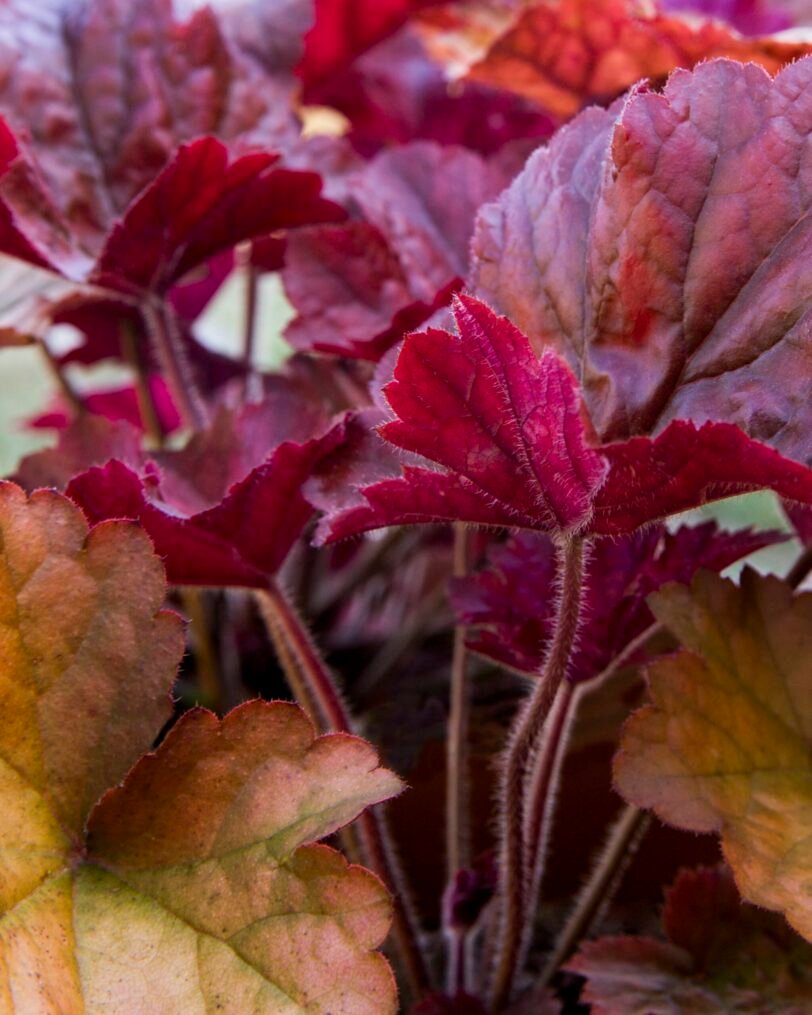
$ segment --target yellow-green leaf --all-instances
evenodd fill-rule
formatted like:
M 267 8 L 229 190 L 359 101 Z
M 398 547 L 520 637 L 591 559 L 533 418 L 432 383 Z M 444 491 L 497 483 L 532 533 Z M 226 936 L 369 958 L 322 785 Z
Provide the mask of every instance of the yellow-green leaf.
M 390 898 L 377 878 L 316 841 L 352 820 L 365 807 L 401 790 L 398 778 L 380 766 L 371 746 L 352 736 L 318 737 L 298 706 L 250 701 L 221 720 L 201 709 L 187 714 L 173 727 L 155 754 L 145 754 L 169 714 L 169 694 L 183 646 L 179 619 L 159 609 L 165 593 L 163 570 L 142 530 L 130 523 L 107 522 L 90 530 L 73 503 L 49 491 L 28 498 L 13 484 L 0 484 L 0 956 L 0 1014 L 7 1015 L 205 1015 L 211 1011 L 247 1015 L 384 1015 L 395 1011 L 396 991 L 389 966 L 376 950 L 390 927 Z
M 680 640 L 683 650 L 652 665 L 649 674 L 651 703 L 632 715 L 625 727 L 615 765 L 615 783 L 626 800 L 654 810 L 663 820 L 680 828 L 721 834 L 723 850 L 743 897 L 764 907 L 781 911 L 799 932 L 812 940 L 812 593 L 796 594 L 776 577 L 761 577 L 746 569 L 740 587 L 707 572 L 700 572 L 691 587 L 671 586 L 649 599 L 655 614 Z

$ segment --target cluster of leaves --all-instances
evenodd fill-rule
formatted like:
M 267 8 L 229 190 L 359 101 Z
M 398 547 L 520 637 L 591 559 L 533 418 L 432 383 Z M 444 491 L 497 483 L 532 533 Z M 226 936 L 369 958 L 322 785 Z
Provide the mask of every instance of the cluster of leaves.
M 0 804 L 0 1011 L 16 1015 L 59 1012 L 416 1013 L 565 1012 L 587 1003 L 596 1013 L 804 1011 L 812 990 L 812 593 L 797 590 L 812 567 L 812 161 L 812 44 L 770 34 L 804 20 L 799 6 L 606 0 L 242 0 L 176 12 L 170 0 L 0 0 L 0 347 L 34 346 L 60 384 L 54 401 L 31 425 L 59 430 L 52 447 L 24 458 L 0 488 Z M 660 937 L 652 923 L 660 886 L 676 873 L 663 848 L 642 846 L 633 863 L 654 869 L 648 890 L 612 894 L 635 844 L 617 833 L 563 932 L 561 918 L 618 793 L 628 804 L 619 828 L 640 828 L 644 810 L 669 825 L 673 852 L 728 865 L 681 873 L 667 895 Z M 674 516 L 757 490 L 782 500 L 784 528 L 723 528 Z M 785 578 L 743 570 L 738 583 L 718 575 L 756 551 L 794 538 L 799 557 Z M 257 354 L 266 282 L 275 287 L 282 366 L 266 370 Z M 245 296 L 219 351 L 203 336 L 214 302 Z M 594 828 L 570 783 L 582 776 L 596 794 Z M 556 844 L 570 823 L 581 844 L 558 869 Z M 586 941 L 596 911 L 621 935 Z M 310 632 L 342 673 L 340 691 Z M 69 350 L 53 342 L 59 325 L 76 338 Z M 352 863 L 323 839 L 338 832 Z M 98 381 L 112 363 L 126 384 Z M 446 735 L 446 776 L 435 778 Z M 365 810 L 397 796 L 386 814 Z

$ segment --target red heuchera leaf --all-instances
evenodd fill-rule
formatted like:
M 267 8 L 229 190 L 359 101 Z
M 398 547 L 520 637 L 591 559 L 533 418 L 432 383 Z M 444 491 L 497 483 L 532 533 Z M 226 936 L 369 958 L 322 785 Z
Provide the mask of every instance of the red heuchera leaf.
M 727 423 L 706 423 L 698 427 L 688 421 L 672 421 L 657 438 L 635 437 L 621 443 L 604 445 L 602 450 L 609 464 L 607 479 L 595 498 L 591 531 L 597 534 L 615 535 L 630 531 L 651 520 L 668 516 L 713 500 L 759 489 L 770 489 L 794 501 L 812 504 L 812 469 L 784 458 L 771 448 L 746 436 L 738 427 Z
M 288 298 L 299 313 L 286 334 L 296 346 L 375 360 L 409 330 L 422 324 L 460 288 L 468 269 L 468 253 L 475 217 L 482 204 L 498 193 L 509 177 L 506 167 L 464 149 L 420 141 L 380 154 L 349 180 L 349 193 L 365 221 L 353 222 L 344 229 L 329 228 L 290 238 L 283 277 Z
M 54 243 L 58 229 L 67 233 L 67 225 L 49 220 L 53 233 L 43 243 L 37 208 L 29 203 L 42 194 L 29 183 L 30 173 L 19 154 L 10 162 L 6 176 L 0 180 L 0 192 L 11 227 L 9 242 L 0 239 L 4 251 L 78 280 L 127 293 L 165 292 L 183 275 L 243 241 L 289 227 L 314 222 L 341 220 L 345 214 L 340 207 L 320 196 L 321 180 L 316 173 L 279 168 L 276 154 L 252 153 L 230 161 L 226 146 L 214 138 L 203 138 L 180 147 L 169 164 L 129 207 L 120 222 L 114 225 L 102 248 L 91 253 L 97 259 L 92 269 L 84 252 L 69 243 Z M 29 251 L 20 245 L 31 237 Z
M 463 295 L 455 307 L 459 336 L 435 329 L 407 336 L 391 382 L 384 390 L 395 418 L 380 428 L 381 435 L 392 444 L 436 464 L 439 468 L 405 466 L 402 477 L 363 488 L 365 502 L 323 521 L 318 535 L 323 542 L 394 524 L 455 521 L 556 532 L 571 530 L 587 534 L 619 535 L 666 516 L 735 493 L 768 488 L 794 501 L 812 503 L 812 471 L 751 439 L 731 424 L 708 423 L 701 427 L 677 420 L 655 439 L 641 437 L 596 449 L 589 447 L 576 382 L 563 363 L 551 350 L 538 359 L 525 336 L 506 319 L 497 316 L 478 300 Z
M 473 244 L 476 291 L 527 333 L 537 348 L 556 347 L 577 372 L 593 422 L 604 441 L 659 430 L 675 419 L 725 420 L 802 462 L 808 460 L 810 334 L 809 242 L 810 162 L 803 155 L 812 124 L 812 57 L 786 68 L 772 81 L 760 68 L 720 60 L 673 74 L 661 95 L 637 91 L 618 110 L 588 110 L 537 153 L 499 201 L 483 210 Z
M 305 51 L 296 71 L 305 84 L 306 94 L 312 94 L 318 84 L 344 68 L 363 52 L 399 28 L 415 13 L 422 9 L 446 0 L 315 0 L 315 22 L 305 37 Z
M 468 150 L 419 141 L 380 154 L 351 180 L 352 195 L 366 219 L 380 229 L 397 255 L 412 290 L 414 299 L 431 302 L 440 288 L 455 278 L 466 277 L 469 265 L 469 249 L 475 217 L 482 204 L 498 194 L 510 177 L 509 172 L 495 160 L 488 161 Z
M 64 488 L 73 476 L 93 466 L 102 465 L 115 458 L 137 467 L 143 465 L 142 434 L 126 421 L 114 421 L 88 412 L 79 415 L 65 427 L 55 448 L 49 448 L 27 456 L 21 462 L 15 480 L 29 491 L 45 487 Z
M 148 458 L 129 456 L 127 463 L 114 458 L 102 466 L 88 469 L 71 480 L 65 490 L 90 519 L 129 518 L 138 520 L 150 535 L 158 552 L 164 559 L 169 580 L 176 584 L 262 587 L 279 567 L 314 511 L 300 490 L 320 458 L 334 449 L 343 440 L 343 423 L 319 424 L 310 409 L 282 386 L 277 398 L 233 412 L 221 409 L 208 431 L 196 435 L 182 451 L 157 453 Z M 37 454 L 24 462 L 20 472 L 26 481 L 43 479 L 43 469 L 54 463 Z M 101 446 L 90 444 L 88 450 L 97 460 L 104 455 L 104 439 Z
M 279 230 L 320 221 L 340 221 L 344 216 L 343 209 L 320 196 L 321 180 L 317 174 L 278 167 L 278 156 L 261 153 L 250 154 L 230 162 L 226 147 L 214 138 L 205 138 L 180 148 L 171 162 L 128 210 L 122 221 L 112 230 L 90 281 L 114 290 L 118 288 L 164 292 L 191 269 L 243 241 Z
M 662 925 L 669 941 L 636 937 L 609 937 L 583 943 L 577 956 L 568 963 L 567 969 L 588 978 L 582 997 L 598 1015 L 628 1015 L 631 1011 L 668 1015 L 676 1010 L 701 1015 L 725 1011 L 774 1012 L 783 1015 L 800 1015 L 812 997 L 812 978 L 809 974 L 812 947 L 792 931 L 781 917 L 742 902 L 728 868 L 683 870 L 667 892 Z
M 669 581 L 687 583 L 698 568 L 720 571 L 740 558 L 786 537 L 782 533 L 745 530 L 731 533 L 718 530 L 713 521 L 694 527 L 684 526 L 672 534 L 662 525 L 652 526 L 618 540 L 598 540 L 590 553 L 584 616 L 577 647 L 568 671 L 568 679 L 575 683 L 597 676 L 632 640 L 654 621 L 645 597 Z M 451 581 L 451 600 L 461 622 L 476 629 L 468 640 L 469 648 L 523 672 L 537 673 L 546 656 L 558 593 L 554 545 L 550 538 L 526 531 L 489 550 L 487 567 L 478 573 Z
M 317 509 L 329 514 L 366 504 L 361 489 L 376 483 L 398 477 L 405 462 L 419 464 L 420 458 L 402 451 L 380 437 L 378 429 L 388 417 L 385 411 L 376 406 L 346 414 L 344 442 L 320 460 L 305 488 L 306 497 Z
M 523 95 L 563 121 L 588 104 L 610 101 L 642 78 L 661 80 L 677 67 L 689 68 L 711 57 L 726 57 L 759 64 L 772 73 L 810 51 L 809 46 L 770 39 L 745 40 L 714 20 L 697 24 L 665 15 L 638 0 L 562 0 L 558 3 L 535 4 L 521 11 L 513 25 L 493 43 L 484 58 L 469 70 L 470 78 Z
M 291 71 L 299 55 L 297 40 L 283 47 L 279 30 L 262 64 L 231 43 L 211 8 L 198 9 L 185 23 L 174 20 L 171 0 L 40 0 L 34 9 L 26 0 L 4 0 L 0 6 L 0 32 L 5 44 L 0 59 L 0 110 L 16 131 L 28 137 L 46 186 L 82 246 L 96 249 L 102 236 L 163 167 L 180 143 L 211 134 L 230 144 L 286 150 L 299 132 L 290 107 L 296 82 Z
M 351 509 L 330 525 L 330 538 L 397 522 L 463 519 L 491 525 L 536 528 L 544 531 L 581 528 L 588 518 L 594 495 L 606 472 L 601 457 L 587 446 L 574 379 L 559 358 L 551 354 L 538 361 L 526 339 L 505 319 L 494 316 L 484 304 L 463 295 L 454 308 L 460 335 L 434 329 L 408 336 L 398 359 L 394 380 L 383 390 L 396 417 L 379 431 L 391 443 L 442 465 L 446 472 L 407 466 L 403 478 L 379 483 L 362 491 L 370 506 Z

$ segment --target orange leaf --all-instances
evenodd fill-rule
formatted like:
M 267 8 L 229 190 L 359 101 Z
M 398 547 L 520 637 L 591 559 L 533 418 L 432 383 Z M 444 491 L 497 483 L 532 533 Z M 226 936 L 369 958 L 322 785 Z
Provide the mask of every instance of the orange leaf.
M 389 967 L 375 949 L 388 931 L 391 900 L 376 877 L 315 841 L 352 820 L 364 807 L 399 792 L 401 785 L 364 741 L 345 735 L 318 737 L 297 705 L 251 701 L 220 720 L 202 709 L 189 713 L 175 725 L 155 753 L 143 756 L 120 784 L 131 764 L 151 745 L 170 713 L 169 693 L 184 644 L 178 617 L 159 610 L 166 589 L 163 570 L 144 533 L 131 522 L 107 522 L 90 529 L 76 505 L 56 493 L 41 490 L 28 499 L 17 486 L 2 483 L 0 498 L 0 795 L 0 1011 L 23 1015 L 54 1013 L 188 1015 L 213 1011 L 283 1015 L 377 1015 L 395 1011 L 396 991 Z
M 649 598 L 654 614 L 677 636 L 684 650 L 650 666 L 651 704 L 634 713 L 625 726 L 615 764 L 616 786 L 628 801 L 654 810 L 664 821 L 687 830 L 721 833 L 723 849 L 743 897 L 759 905 L 782 912 L 799 932 L 812 940 L 812 599 L 812 594 L 795 595 L 781 580 L 744 571 L 740 588 L 708 572 L 700 572 L 691 587 L 671 586 Z
M 808 44 L 783 42 L 769 37 L 744 38 L 717 21 L 693 22 L 658 13 L 646 0 L 562 0 L 526 8 L 467 74 L 470 79 L 511 91 L 535 102 L 560 119 L 568 119 L 589 103 L 609 101 L 641 79 L 663 80 L 677 67 L 691 68 L 702 60 L 724 56 L 742 62 L 754 62 L 773 73 L 789 62 L 810 52 Z

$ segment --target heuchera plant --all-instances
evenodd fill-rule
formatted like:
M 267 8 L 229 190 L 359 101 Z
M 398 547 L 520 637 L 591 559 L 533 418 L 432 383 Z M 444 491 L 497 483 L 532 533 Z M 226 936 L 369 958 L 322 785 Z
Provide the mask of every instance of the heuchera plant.
M 800 3 L 603 0 L 246 0 L 172 7 L 172 0 L 0 0 L 0 392 L 11 402 L 15 376 L 51 377 L 53 392 L 22 425 L 49 432 L 49 446 L 14 460 L 0 486 L 0 1015 L 499 1015 L 806 1012 L 812 1010 L 812 591 L 803 591 L 812 568 L 812 58 Z

